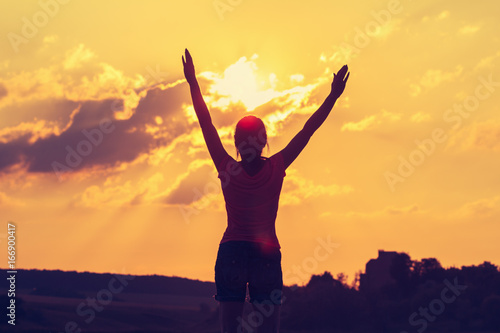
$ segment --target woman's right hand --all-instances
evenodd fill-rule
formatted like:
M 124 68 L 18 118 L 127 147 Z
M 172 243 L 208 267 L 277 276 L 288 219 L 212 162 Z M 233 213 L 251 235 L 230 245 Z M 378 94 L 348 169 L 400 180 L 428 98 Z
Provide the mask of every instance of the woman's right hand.
M 182 59 L 184 68 L 184 74 L 187 81 L 190 84 L 196 81 L 196 77 L 194 65 L 192 58 L 189 52 L 186 47 L 185 52 L 185 59 L 183 55 Z
M 348 71 L 348 67 L 349 66 L 345 65 L 335 74 L 334 72 L 334 78 L 331 87 L 331 94 L 336 98 L 340 97 L 344 90 L 350 73 L 346 72 Z

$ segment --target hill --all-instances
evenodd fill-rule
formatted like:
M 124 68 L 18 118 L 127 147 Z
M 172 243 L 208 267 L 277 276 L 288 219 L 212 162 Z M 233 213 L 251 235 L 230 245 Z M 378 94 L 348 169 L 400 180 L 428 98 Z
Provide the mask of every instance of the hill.
M 16 304 L 16 332 L 169 332 L 216 332 L 218 328 L 216 303 L 213 297 L 215 293 L 215 283 L 184 278 L 153 275 L 149 276 L 140 276 L 53 270 L 18 270 L 16 276 L 15 300 Z M 8 305 L 7 289 L 0 287 L 0 305 L 5 309 Z M 14 328 L 3 320 L 0 324 L 0 328 Z M 0 270 L 3 277 L 7 275 L 7 270 Z M 1 287 L 7 286 L 2 282 Z
M 335 278 L 328 272 L 312 276 L 306 285 L 285 287 L 281 312 L 281 333 L 369 332 L 373 333 L 408 332 L 431 333 L 454 332 L 500 332 L 500 272 L 497 266 L 487 262 L 474 266 L 443 268 L 436 258 L 412 260 L 408 254 L 380 250 L 378 258 L 368 261 L 364 272 L 359 274 L 354 285 L 346 285 L 347 277 L 342 273 Z M 140 276 L 40 270 L 18 270 L 16 281 L 16 332 L 137 332 L 187 332 L 214 333 L 219 331 L 218 314 L 218 305 L 213 298 L 215 283 L 176 277 L 156 276 Z M 7 288 L 0 289 L 0 306 L 5 309 L 8 305 Z M 266 313 L 254 310 L 247 303 L 246 314 L 252 314 L 254 321 Z M 0 324 L 0 329 L 11 328 L 4 319 Z M 251 328 L 250 315 L 245 325 Z

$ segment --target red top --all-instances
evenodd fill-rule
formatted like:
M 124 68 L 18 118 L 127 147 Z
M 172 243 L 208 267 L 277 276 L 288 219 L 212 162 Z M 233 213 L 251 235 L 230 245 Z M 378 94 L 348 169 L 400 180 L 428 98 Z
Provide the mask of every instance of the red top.
M 261 170 L 253 176 L 248 175 L 239 163 L 228 155 L 223 160 L 219 169 L 219 176 L 226 204 L 227 218 L 227 228 L 220 243 L 230 241 L 249 241 L 262 243 L 267 246 L 280 247 L 275 228 L 275 223 L 277 215 L 279 198 L 284 178 L 286 174 L 282 154 L 278 153 L 267 159 Z

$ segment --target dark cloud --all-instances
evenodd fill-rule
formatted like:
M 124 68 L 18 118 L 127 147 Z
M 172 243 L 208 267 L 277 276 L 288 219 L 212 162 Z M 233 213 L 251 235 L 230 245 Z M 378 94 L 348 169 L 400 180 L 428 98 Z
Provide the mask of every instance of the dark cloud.
M 42 119 L 48 122 L 54 122 L 58 124 L 60 128 L 64 128 L 70 121 L 70 114 L 82 103 L 74 101 L 58 99 L 49 99 L 41 101 L 28 101 L 21 103 L 14 103 L 1 108 L 2 116 L 2 127 L 13 127 L 23 122 L 27 123 L 32 122 L 36 119 Z
M 210 110 L 210 114 L 211 114 L 214 125 L 217 128 L 221 128 L 227 126 L 236 126 L 236 124 L 240 119 L 248 114 L 245 108 L 242 104 L 235 104 L 229 106 L 227 110 L 222 111 L 222 109 L 216 107 L 212 107 L 208 106 Z
M 31 135 L 27 134 L 8 143 L 0 143 L 0 170 L 3 170 L 21 162 L 23 157 L 22 152 L 28 145 L 27 143 Z
M 8 92 L 5 86 L 1 83 L 0 84 L 0 100 L 6 96 L 7 96 Z
M 111 166 L 124 162 L 129 162 L 156 147 L 167 145 L 176 137 L 185 132 L 189 125 L 182 113 L 181 107 L 188 97 L 185 91 L 186 85 L 180 85 L 164 90 L 157 88 L 149 90 L 146 95 L 140 102 L 133 116 L 126 120 L 116 120 L 112 118 L 115 111 L 122 101 L 116 100 L 90 101 L 83 102 L 80 110 L 74 117 L 71 126 L 58 136 L 54 135 L 39 139 L 30 145 L 28 135 L 7 143 L 0 144 L 0 171 L 19 163 L 25 163 L 29 172 L 54 172 L 70 171 L 95 166 Z M 146 125 L 159 127 L 159 131 L 154 136 L 146 131 Z M 156 116 L 162 117 L 163 121 L 161 125 L 157 125 L 155 121 Z
M 167 204 L 179 204 L 188 205 L 198 200 L 207 195 L 216 194 L 220 192 L 220 182 L 216 174 L 214 165 L 204 165 L 192 172 L 179 183 L 179 185 L 166 196 L 163 202 Z

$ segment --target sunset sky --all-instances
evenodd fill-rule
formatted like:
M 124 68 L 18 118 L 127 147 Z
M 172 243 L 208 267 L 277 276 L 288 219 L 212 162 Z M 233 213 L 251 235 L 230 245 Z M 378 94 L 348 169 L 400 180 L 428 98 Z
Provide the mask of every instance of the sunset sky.
M 186 47 L 191 52 L 206 102 L 227 151 L 236 158 L 233 138 L 235 123 L 249 112 L 262 118 L 267 126 L 270 150 L 263 153 L 269 156 L 283 149 L 328 95 L 333 72 L 348 63 L 351 74 L 344 94 L 298 159 L 286 171 L 276 228 L 282 248 L 284 284 L 307 283 L 311 274 L 344 272 L 351 279 L 379 249 L 406 252 L 414 259 L 437 257 L 444 267 L 479 264 L 486 260 L 500 265 L 500 35 L 500 2 L 491 0 L 475 5 L 468 1 L 412 0 L 329 1 L 199 0 L 169 1 L 25 0 L 0 2 L 0 191 L 1 243 L 5 245 L 8 221 L 17 224 L 17 268 L 28 268 L 171 275 L 213 281 L 216 251 L 226 225 L 224 203 L 216 173 L 199 128 L 183 74 L 181 57 Z M 8 267 L 5 258 L 0 267 Z

